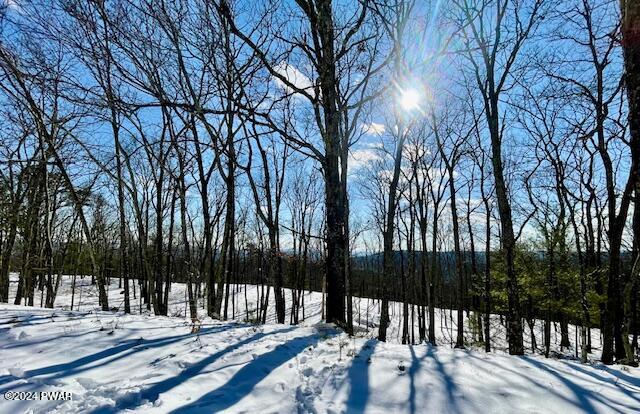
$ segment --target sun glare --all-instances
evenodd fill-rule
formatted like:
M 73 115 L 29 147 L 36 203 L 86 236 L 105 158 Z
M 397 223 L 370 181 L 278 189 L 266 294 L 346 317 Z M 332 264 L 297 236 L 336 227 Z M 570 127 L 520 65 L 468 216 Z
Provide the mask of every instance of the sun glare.
M 417 90 L 413 89 L 406 89 L 402 91 L 399 100 L 400 105 L 403 109 L 408 111 L 413 110 L 418 108 L 420 104 L 420 95 Z

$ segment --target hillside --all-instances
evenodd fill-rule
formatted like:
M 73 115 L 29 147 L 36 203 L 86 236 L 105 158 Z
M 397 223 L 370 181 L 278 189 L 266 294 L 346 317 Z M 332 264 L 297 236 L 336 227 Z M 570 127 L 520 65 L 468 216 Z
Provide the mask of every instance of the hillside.
M 436 413 L 483 412 L 518 413 L 582 413 L 637 412 L 640 408 L 640 369 L 605 366 L 596 362 L 585 365 L 569 358 L 545 359 L 538 355 L 512 357 L 499 350 L 491 355 L 475 349 L 455 350 L 448 346 L 406 345 L 379 342 L 362 325 L 356 338 L 350 338 L 334 327 L 319 323 L 320 294 L 308 294 L 306 300 L 310 317 L 300 326 L 268 324 L 263 326 L 242 323 L 243 313 L 237 312 L 235 321 L 222 322 L 204 318 L 198 333 L 192 333 L 191 322 L 181 317 L 160 317 L 143 314 L 108 313 L 97 311 L 93 287 L 84 285 L 80 310 L 48 309 L 8 305 L 0 305 L 0 388 L 2 392 L 72 392 L 70 401 L 1 401 L 1 413 L 32 412 L 36 413 L 181 412 L 335 412 L 432 412 Z M 183 312 L 180 286 L 175 286 L 170 313 L 177 315 Z M 65 277 L 57 303 L 69 303 L 69 280 Z M 438 340 L 443 344 L 448 341 L 446 329 L 439 331 Z M 114 302 L 119 293 L 115 283 L 109 293 Z M 247 295 L 250 305 L 256 291 L 251 286 Z M 241 289 L 236 296 L 239 304 L 244 302 L 244 293 Z M 370 305 L 371 321 L 375 321 L 375 305 Z M 397 330 L 398 311 L 394 315 L 394 337 Z M 437 324 L 444 323 L 443 314 L 439 312 Z M 505 340 L 496 334 L 496 345 Z

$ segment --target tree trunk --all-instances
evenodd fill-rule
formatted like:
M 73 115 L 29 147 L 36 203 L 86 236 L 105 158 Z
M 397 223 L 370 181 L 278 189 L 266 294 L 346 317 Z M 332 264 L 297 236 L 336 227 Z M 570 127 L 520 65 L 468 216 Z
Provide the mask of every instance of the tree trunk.
M 640 192 L 640 2 L 636 0 L 620 0 L 622 41 L 626 74 L 625 78 L 627 95 L 629 108 L 628 113 L 629 123 L 631 155 L 632 155 L 631 176 L 633 181 L 636 197 Z M 632 348 L 628 343 L 628 334 L 631 328 L 631 297 L 634 285 L 633 279 L 637 277 L 634 272 L 625 284 L 624 289 L 625 301 L 623 310 L 626 314 L 623 330 L 625 334 L 624 339 L 625 358 L 628 363 L 634 363 L 634 357 Z
M 501 143 L 502 139 L 499 128 L 498 97 L 494 96 L 491 100 L 490 112 L 487 113 L 492 146 L 492 161 L 496 195 L 501 227 L 501 240 L 506 268 L 508 305 L 507 320 L 507 328 L 509 355 L 524 355 L 523 340 L 523 332 L 520 308 L 518 280 L 515 265 L 515 238 L 512 221 L 512 213 L 503 172 L 502 151 Z

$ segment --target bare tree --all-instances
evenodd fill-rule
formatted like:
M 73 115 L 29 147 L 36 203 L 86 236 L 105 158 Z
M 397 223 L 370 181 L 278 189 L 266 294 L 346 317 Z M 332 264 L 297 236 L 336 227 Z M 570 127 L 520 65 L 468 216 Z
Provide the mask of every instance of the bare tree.
M 509 86 L 509 81 L 525 42 L 534 33 L 543 15 L 543 0 L 520 1 L 512 0 L 481 1 L 467 0 L 454 2 L 461 12 L 458 23 L 465 46 L 463 53 L 471 65 L 471 69 L 483 98 L 485 118 L 489 132 L 492 152 L 491 157 L 496 196 L 501 225 L 501 243 L 507 270 L 509 311 L 507 315 L 509 348 L 509 353 L 515 355 L 523 354 L 522 325 L 520 313 L 520 302 L 518 288 L 518 278 L 514 260 L 516 241 L 513 225 L 512 208 L 508 193 L 504 172 L 502 145 L 504 126 L 504 119 L 501 115 L 501 96 Z
M 347 172 L 340 166 L 345 166 L 348 155 L 349 137 L 343 121 L 346 112 L 356 112 L 372 98 L 367 94 L 369 82 L 384 66 L 385 61 L 378 58 L 378 46 L 376 41 L 380 36 L 375 23 L 375 15 L 368 1 L 361 3 L 358 12 L 345 21 L 336 18 L 332 0 L 300 0 L 288 8 L 299 24 L 286 37 L 279 34 L 278 26 L 260 27 L 249 34 L 238 26 L 231 5 L 224 0 L 214 4 L 229 24 L 230 31 L 248 45 L 255 53 L 271 76 L 291 91 L 308 102 L 322 139 L 321 148 L 308 140 L 299 139 L 300 135 L 294 134 L 286 136 L 302 151 L 320 162 L 324 175 L 326 203 L 326 278 L 327 290 L 326 321 L 346 324 L 345 311 L 346 280 L 345 257 L 347 252 L 346 193 Z M 299 59 L 308 62 L 313 74 L 308 76 L 300 75 L 301 66 L 293 66 L 293 62 Z M 261 22 L 274 22 L 271 18 L 262 17 Z M 356 73 L 359 81 L 347 82 L 356 79 Z M 352 125 L 357 125 L 356 120 L 352 120 Z M 341 106 L 342 101 L 350 104 Z M 284 47 L 277 50 L 278 44 Z M 267 36 L 274 40 L 267 41 Z M 271 8 L 267 7 L 268 15 Z

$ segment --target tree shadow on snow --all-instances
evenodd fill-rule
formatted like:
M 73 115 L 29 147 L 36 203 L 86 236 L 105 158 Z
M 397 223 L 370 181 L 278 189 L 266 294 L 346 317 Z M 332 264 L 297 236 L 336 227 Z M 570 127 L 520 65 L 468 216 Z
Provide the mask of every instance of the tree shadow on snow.
M 19 348 L 30 347 L 37 345 L 45 344 L 52 341 L 52 339 L 65 338 L 79 338 L 96 333 L 98 331 L 93 329 L 92 331 L 88 331 L 72 333 L 65 333 L 59 334 L 55 336 L 48 336 L 44 338 L 33 340 L 21 340 L 18 342 L 7 345 L 0 347 L 0 350 L 19 349 Z M 0 329 L 0 336 L 2 333 L 2 329 Z
M 316 344 L 319 338 L 318 333 L 303 337 L 297 337 L 279 345 L 269 352 L 259 355 L 252 361 L 246 364 L 235 373 L 226 383 L 189 404 L 172 411 L 173 414 L 209 412 L 218 412 L 233 406 L 243 398 L 251 393 L 255 386 L 277 368 L 294 357 L 308 347 Z
M 96 368 L 145 350 L 167 346 L 197 335 L 190 333 L 185 334 L 158 338 L 154 339 L 135 339 L 127 340 L 113 347 L 82 357 L 70 362 L 47 366 L 42 368 L 35 369 L 24 372 L 24 378 L 48 375 L 44 380 L 52 380 L 72 376 L 85 371 Z M 203 328 L 198 335 L 202 336 L 217 333 L 229 329 L 228 325 L 219 327 Z M 12 381 L 10 380 L 3 383 Z
M 561 381 L 566 387 L 570 389 L 577 399 L 580 408 L 589 413 L 598 413 L 591 401 L 591 392 L 567 378 L 542 362 L 527 356 L 522 356 L 520 359 L 545 372 L 549 373 Z
M 479 363 L 487 365 L 493 377 L 498 378 L 506 385 L 515 386 L 512 382 L 509 375 L 501 375 L 502 372 L 511 374 L 527 382 L 533 387 L 544 390 L 548 394 L 575 406 L 578 409 L 584 410 L 579 401 L 576 401 L 554 388 L 549 386 L 549 384 L 536 380 L 529 375 L 524 375 L 521 370 L 510 368 L 503 364 L 498 364 L 493 361 L 478 357 L 473 353 L 469 353 L 469 357 Z M 524 387 L 523 390 L 527 390 Z
M 640 403 L 640 388 L 634 390 L 633 387 L 640 387 L 640 378 L 632 377 L 620 372 L 607 367 L 601 368 L 604 372 L 609 373 L 613 377 L 608 377 L 589 370 L 585 369 L 578 364 L 561 361 L 569 368 L 592 378 L 599 382 L 608 383 L 614 386 L 626 395 Z M 619 381 L 621 380 L 629 384 L 622 383 Z
M 615 370 L 610 368 L 606 366 L 602 366 L 600 369 L 619 379 L 627 382 L 632 385 L 636 387 L 640 387 L 640 377 L 637 377 L 626 374 L 619 370 Z
M 613 408 L 613 405 L 618 405 L 627 408 L 631 408 L 624 404 L 607 398 L 598 391 L 593 391 L 570 380 L 567 373 L 560 372 L 541 361 L 524 355 L 520 359 L 544 371 L 549 373 L 555 377 L 569 389 L 573 393 L 577 400 L 577 405 L 583 410 L 588 413 L 597 413 L 598 411 L 591 401 L 597 401 L 608 407 Z M 592 373 L 586 373 L 593 378 L 607 381 Z M 627 392 L 624 393 L 636 401 L 639 399 Z M 584 372 L 584 370 L 578 369 L 574 365 L 573 369 Z M 624 392 L 624 389 L 618 388 L 619 389 Z
M 363 412 L 368 401 L 370 392 L 369 385 L 369 366 L 371 362 L 370 358 L 373 354 L 378 341 L 375 339 L 369 339 L 363 346 L 357 355 L 353 359 L 347 375 L 349 379 L 350 387 L 350 392 L 346 403 L 348 412 Z
M 289 332 L 294 328 L 288 328 L 275 331 L 269 333 L 259 332 L 253 335 L 225 348 L 194 363 L 184 370 L 177 376 L 171 377 L 152 385 L 151 387 L 143 389 L 138 393 L 130 393 L 116 400 L 115 406 L 101 406 L 90 412 L 93 414 L 98 414 L 114 413 L 128 409 L 132 409 L 140 405 L 146 401 L 155 402 L 161 394 L 171 390 L 181 384 L 200 374 L 203 369 L 225 355 L 243 346 L 269 335 Z
M 416 403 L 416 382 L 415 377 L 421 366 L 422 361 L 427 357 L 427 353 L 419 359 L 416 357 L 415 350 L 415 346 L 409 346 L 412 362 L 408 372 L 409 377 L 410 381 L 409 398 L 409 410 L 412 414 L 417 412 Z M 421 391 L 422 396 L 427 391 L 423 389 Z
M 453 378 L 447 371 L 444 365 L 437 356 L 436 347 L 432 345 L 427 345 L 427 352 L 425 357 L 433 359 L 437 370 L 444 383 L 446 394 L 447 392 L 447 400 L 449 403 L 451 408 L 450 412 L 461 412 L 457 399 L 464 398 Z M 454 351 L 455 356 L 452 360 L 450 365 L 453 366 L 457 358 L 457 353 L 461 351 Z

